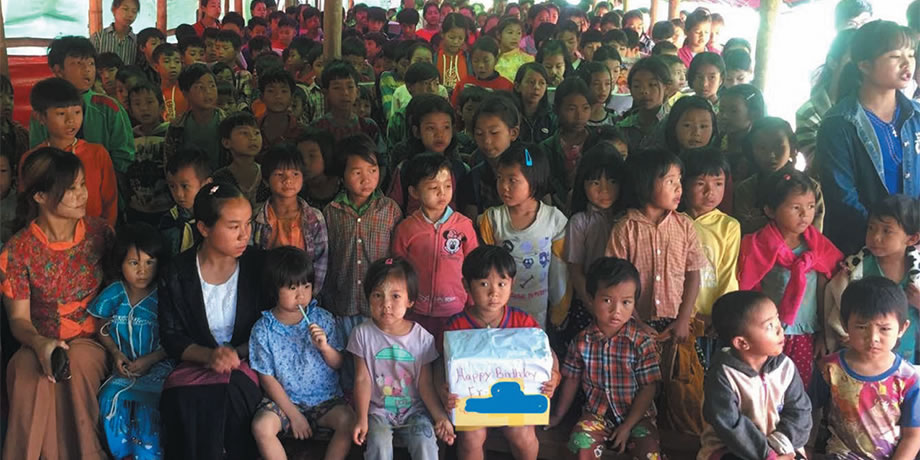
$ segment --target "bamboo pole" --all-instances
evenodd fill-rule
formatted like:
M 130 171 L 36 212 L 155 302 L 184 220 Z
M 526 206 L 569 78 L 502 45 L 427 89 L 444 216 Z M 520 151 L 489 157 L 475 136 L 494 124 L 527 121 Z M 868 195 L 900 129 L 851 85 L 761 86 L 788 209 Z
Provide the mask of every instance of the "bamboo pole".
M 90 36 L 102 30 L 102 0 L 89 0 L 89 34 Z
M 0 74 L 9 76 L 9 66 L 7 52 L 7 46 L 0 46 Z M 5 36 L 5 32 L 3 20 L 2 8 L 0 8 L 0 42 L 7 43 Z
M 244 13 L 243 6 L 243 0 L 235 0 L 234 10 L 242 15 Z
M 624 12 L 630 11 L 629 10 L 629 0 L 623 0 L 622 3 L 622 8 Z
M 323 46 L 325 61 L 327 63 L 335 59 L 341 59 L 341 42 L 343 19 L 342 0 L 324 0 L 323 26 L 324 36 Z
M 764 92 L 767 85 L 767 78 L 769 59 L 769 52 L 779 7 L 781 0 L 762 0 L 760 6 L 760 23 L 757 36 L 755 59 L 756 64 L 754 71 L 754 85 Z
M 680 0 L 669 0 L 669 4 L 668 19 L 670 20 L 679 17 L 679 6 Z
M 225 13 L 230 11 L 230 0 L 224 0 L 223 3 L 223 7 L 222 12 Z M 219 17 L 218 19 L 218 26 L 219 24 Z
M 646 24 L 646 32 L 651 36 L 651 29 L 658 19 L 659 0 L 651 0 L 649 10 L 650 24 Z
M 167 31 L 167 0 L 157 0 L 157 11 L 156 27 L 165 35 Z

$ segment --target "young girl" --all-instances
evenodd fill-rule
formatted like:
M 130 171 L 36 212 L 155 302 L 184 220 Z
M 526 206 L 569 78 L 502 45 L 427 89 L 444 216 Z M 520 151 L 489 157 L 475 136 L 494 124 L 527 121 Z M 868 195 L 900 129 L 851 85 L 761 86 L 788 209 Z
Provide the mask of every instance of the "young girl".
M 318 209 L 322 209 L 335 198 L 338 193 L 342 191 L 342 181 L 335 172 L 334 146 L 335 142 L 331 134 L 315 130 L 307 130 L 297 141 L 296 147 L 303 159 L 304 167 L 304 185 L 299 195 L 312 207 Z
M 578 69 L 577 74 L 588 86 L 594 96 L 594 102 L 591 106 L 591 113 L 587 125 L 592 126 L 615 125 L 616 118 L 615 113 L 607 109 L 607 105 L 610 98 L 613 84 L 612 76 L 607 66 L 600 62 L 585 62 Z
M 459 108 L 459 98 L 461 89 L 469 85 L 482 87 L 498 91 L 510 91 L 514 88 L 510 80 L 502 76 L 495 70 L 499 52 L 498 45 L 492 37 L 482 37 L 474 43 L 471 53 L 472 74 L 460 79 L 454 87 L 451 100 L 452 104 L 455 108 Z
M 547 82 L 550 88 L 555 88 L 560 84 L 569 70 L 572 62 L 567 57 L 565 45 L 561 41 L 555 40 L 548 40 L 542 44 L 539 51 L 536 56 L 535 62 L 543 65 L 549 77 Z
M 549 138 L 555 130 L 556 126 L 555 115 L 551 109 L 548 99 L 547 90 L 549 76 L 545 68 L 540 63 L 532 62 L 523 65 L 519 68 L 514 80 L 514 89 L 513 93 L 516 98 L 521 115 L 521 126 L 520 139 L 524 142 L 537 144 Z
M 577 69 L 581 62 L 581 56 L 578 51 L 578 44 L 580 36 L 580 31 L 577 24 L 568 20 L 558 24 L 554 39 L 564 44 L 566 57 L 572 68 Z
M 633 101 L 633 111 L 616 125 L 621 129 L 627 140 L 628 150 L 633 153 L 643 147 L 651 144 L 652 135 L 665 115 L 663 108 L 666 87 L 672 83 L 671 73 L 665 63 L 658 58 L 642 58 L 634 64 L 628 75 L 627 82 Z
M 762 93 L 755 86 L 748 84 L 740 84 L 723 90 L 720 100 L 720 111 L 718 115 L 718 125 L 722 135 L 721 150 L 730 163 L 732 179 L 737 183 L 739 183 L 754 173 L 751 162 L 749 157 L 743 154 L 743 141 L 750 131 L 752 124 L 765 116 L 765 105 Z
M 681 156 L 690 150 L 711 146 L 718 140 L 717 117 L 710 103 L 700 96 L 687 96 L 678 100 L 668 115 L 664 131 L 665 143 L 666 148 L 676 155 Z
M 467 19 L 459 14 L 453 13 L 446 16 L 441 27 L 442 39 L 437 56 L 436 65 L 440 73 L 442 85 L 448 88 L 453 88 L 462 80 L 472 73 L 469 57 L 463 50 L 469 31 L 469 24 Z
M 764 187 L 769 183 L 768 176 L 793 171 L 792 154 L 797 150 L 797 139 L 788 122 L 777 117 L 766 117 L 754 123 L 743 144 L 743 156 L 752 160 L 754 165 L 754 174 L 747 179 L 736 184 L 733 196 L 733 215 L 740 221 L 742 234 L 754 233 L 768 223 L 768 217 L 764 214 L 762 199 L 766 191 Z M 822 231 L 825 212 L 823 194 L 819 183 L 813 180 L 812 184 L 815 191 L 816 201 L 815 215 L 812 224 L 818 231 Z
M 562 257 L 567 219 L 561 211 L 539 200 L 549 191 L 550 167 L 549 160 L 540 148 L 526 147 L 521 143 L 514 143 L 499 157 L 496 171 L 498 192 L 504 205 L 488 209 L 478 220 L 480 235 L 484 244 L 504 246 L 510 250 L 517 264 L 517 277 L 513 286 L 509 305 L 528 312 L 544 329 L 549 326 L 547 311 L 552 325 L 559 327 L 566 316 L 570 298 L 565 263 Z
M 454 189 L 467 173 L 468 169 L 456 152 L 457 142 L 453 134 L 453 122 L 456 113 L 442 96 L 431 94 L 421 94 L 414 97 L 407 108 L 407 119 L 412 136 L 408 159 L 400 163 L 394 171 L 388 196 L 401 207 L 407 216 L 419 208 L 420 202 L 408 193 L 409 184 L 403 178 L 406 162 L 411 161 L 413 157 L 424 152 L 437 153 L 449 158 L 451 165 L 451 182 Z M 452 198 L 449 204 L 454 208 L 456 201 Z
M 698 54 L 706 51 L 715 52 L 709 45 L 711 34 L 711 16 L 707 9 L 699 8 L 687 16 L 685 24 L 686 36 L 682 46 L 678 52 L 678 57 L 689 67 L 693 58 Z
M 588 269 L 595 260 L 603 256 L 616 215 L 622 210 L 621 187 L 626 181 L 626 165 L 619 153 L 612 145 L 601 143 L 587 151 L 578 166 L 575 177 L 575 186 L 572 191 L 571 208 L 572 215 L 567 224 L 565 238 L 567 242 L 563 258 L 567 264 L 569 279 L 574 291 L 572 306 L 566 319 L 565 328 L 562 339 L 564 346 L 590 323 L 593 318 L 586 306 L 591 306 L 591 299 L 586 290 L 585 275 Z
M 499 24 L 495 30 L 495 33 L 498 38 L 500 53 L 495 69 L 501 76 L 509 80 L 514 80 L 519 68 L 524 64 L 534 62 L 534 56 L 527 53 L 520 49 L 519 45 L 521 40 L 523 26 L 520 20 L 515 17 L 506 17 Z
M 712 104 L 715 111 L 718 112 L 719 108 L 719 90 L 723 83 L 725 72 L 725 66 L 721 57 L 717 54 L 709 52 L 705 52 L 695 56 L 688 69 L 687 74 L 687 80 L 696 95 L 700 96 L 708 100 Z
M 493 94 L 482 102 L 473 117 L 474 135 L 477 147 L 470 160 L 473 167 L 461 183 L 457 200 L 464 214 L 476 223 L 480 214 L 490 207 L 498 206 L 502 203 L 497 190 L 495 173 L 499 158 L 519 136 L 521 116 L 516 106 L 509 98 Z
M 439 32 L 440 18 L 440 10 L 437 1 L 430 1 L 425 3 L 422 14 L 425 21 L 425 28 L 416 31 L 417 38 L 430 42 L 432 37 Z
M 821 337 L 816 338 L 823 320 L 819 307 L 823 305 L 824 289 L 829 278 L 833 276 L 844 255 L 811 224 L 815 213 L 815 191 L 812 180 L 802 173 L 792 171 L 772 176 L 764 197 L 764 210 L 771 222 L 755 233 L 742 237 L 738 267 L 740 290 L 760 290 L 776 304 L 786 337 L 782 352 L 792 359 L 807 389 L 811 381 L 816 345 L 823 351 L 825 343 Z
M 371 321 L 365 321 L 354 329 L 348 341 L 347 350 L 354 355 L 355 373 L 354 404 L 357 416 L 353 436 L 354 442 L 359 445 L 367 443 L 365 455 L 366 459 L 381 459 L 392 458 L 392 440 L 394 433 L 404 440 L 413 459 L 432 459 L 438 457 L 438 446 L 432 432 L 440 439 L 451 445 L 455 437 L 453 428 L 435 390 L 432 378 L 431 364 L 438 356 L 432 335 L 418 324 L 404 318 L 407 311 L 414 305 L 418 292 L 418 279 L 411 265 L 403 258 L 387 258 L 375 261 L 368 270 L 364 285 L 364 291 L 370 307 Z
M 90 304 L 88 312 L 100 320 L 99 340 L 112 356 L 114 373 L 102 386 L 99 392 L 99 401 L 102 424 L 111 454 L 116 458 L 156 459 L 162 457 L 159 432 L 160 417 L 158 403 L 165 379 L 173 367 L 159 343 L 158 300 L 156 285 L 159 277 L 158 267 L 167 263 L 168 249 L 161 235 L 154 227 L 142 223 L 128 225 L 120 229 L 112 259 L 112 268 L 120 274 L 121 279 L 108 286 Z
M 519 45 L 522 50 L 531 55 L 535 55 L 538 50 L 538 45 L 535 40 L 535 33 L 539 26 L 550 21 L 550 12 L 545 4 L 536 4 L 531 6 L 527 13 L 528 27 L 528 35 L 523 38 Z
M 372 115 L 374 107 L 374 97 L 371 88 L 363 85 L 359 87 L 358 96 L 355 103 L 357 115 L 362 118 L 374 118 Z M 379 124 L 378 118 L 374 120 Z
M 552 169 L 553 182 L 552 187 L 554 205 L 564 210 L 568 208 L 568 192 L 572 189 L 575 170 L 582 153 L 582 147 L 589 134 L 587 123 L 590 117 L 591 107 L 594 102 L 594 95 L 581 79 L 571 78 L 565 80 L 557 89 L 554 108 L 557 116 L 559 130 L 551 137 L 545 140 L 541 145 L 548 153 Z

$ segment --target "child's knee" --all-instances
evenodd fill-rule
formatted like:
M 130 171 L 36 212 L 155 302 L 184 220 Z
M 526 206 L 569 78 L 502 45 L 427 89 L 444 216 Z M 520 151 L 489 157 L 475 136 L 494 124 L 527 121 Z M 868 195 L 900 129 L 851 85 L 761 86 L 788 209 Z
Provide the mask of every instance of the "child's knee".
M 460 446 L 468 450 L 474 450 L 482 447 L 486 441 L 487 435 L 487 429 L 481 428 L 482 429 L 458 432 L 458 441 Z
M 276 436 L 281 430 L 281 421 L 277 414 L 273 412 L 265 410 L 260 410 L 254 417 L 251 425 L 253 436 L 258 440 L 265 439 L 269 439 Z
M 355 420 L 355 415 L 350 406 L 344 404 L 335 407 L 320 420 L 318 422 L 320 425 L 329 427 L 338 432 L 342 431 L 342 432 L 351 430 L 353 428 Z
M 505 436 L 510 443 L 515 446 L 524 447 L 535 445 L 538 441 L 533 426 L 521 426 L 517 427 L 506 427 L 504 431 Z

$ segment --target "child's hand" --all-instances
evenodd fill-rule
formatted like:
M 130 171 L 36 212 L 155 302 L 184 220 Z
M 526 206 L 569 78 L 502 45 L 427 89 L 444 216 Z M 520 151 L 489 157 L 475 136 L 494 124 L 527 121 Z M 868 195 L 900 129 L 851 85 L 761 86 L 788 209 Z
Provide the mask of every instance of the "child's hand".
M 207 366 L 218 373 L 229 373 L 240 366 L 240 359 L 235 349 L 225 346 L 221 346 L 211 351 L 210 361 Z
M 918 289 L 916 285 L 912 283 L 908 283 L 908 285 L 905 289 L 908 301 L 910 306 L 916 309 L 920 309 L 920 289 Z
M 448 410 L 452 410 L 456 409 L 459 398 L 457 394 L 449 393 L 447 399 L 445 403 L 445 409 Z
M 130 370 L 130 366 L 134 364 L 133 362 L 129 360 L 121 351 L 117 351 L 113 356 L 114 360 L 114 368 L 116 372 L 120 375 L 128 378 L 135 377 L 134 373 Z
M 366 418 L 363 419 L 356 422 L 353 431 L 353 442 L 358 445 L 363 445 L 366 439 L 368 431 L 368 423 Z
M 144 375 L 148 373 L 150 368 L 158 361 L 153 360 L 154 356 L 152 354 L 148 354 L 132 362 L 127 363 L 127 370 L 131 373 L 133 377 L 138 377 Z
M 819 333 L 815 335 L 814 346 L 814 355 L 815 359 L 820 359 L 829 354 L 830 352 L 825 342 L 823 333 Z
M 668 326 L 661 334 L 669 333 L 671 338 L 677 343 L 682 343 L 686 342 L 690 335 L 690 318 L 684 319 L 679 318 Z M 660 336 L 659 340 L 663 341 L 668 339 L 662 340 Z
M 329 345 L 328 344 L 327 337 L 325 332 L 320 326 L 315 323 L 309 325 L 309 332 L 313 343 L 317 349 L 322 349 Z
M 554 371 L 552 376 L 550 380 L 544 383 L 541 387 L 541 393 L 549 398 L 553 398 L 552 397 L 558 385 L 560 379 L 557 379 L 556 376 L 558 375 L 556 371 Z
M 301 440 L 309 439 L 313 434 L 308 421 L 304 415 L 298 411 L 293 411 L 293 414 L 287 414 L 290 421 L 292 433 L 296 439 Z
M 776 460 L 795 460 L 795 453 L 791 454 L 777 455 Z
M 453 445 L 456 436 L 454 432 L 454 428 L 449 419 L 443 418 L 435 423 L 435 432 L 437 437 L 449 445 Z
M 632 427 L 628 427 L 625 423 L 616 427 L 611 436 L 611 447 L 619 453 L 623 453 L 625 450 L 631 433 Z

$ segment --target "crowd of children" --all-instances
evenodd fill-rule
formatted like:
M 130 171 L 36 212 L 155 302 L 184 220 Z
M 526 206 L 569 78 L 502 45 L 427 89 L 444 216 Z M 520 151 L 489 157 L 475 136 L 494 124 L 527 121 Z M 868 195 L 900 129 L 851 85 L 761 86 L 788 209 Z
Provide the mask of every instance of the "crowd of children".
M 703 8 L 648 25 L 647 11 L 615 11 L 615 2 L 597 2 L 589 12 L 571 5 L 496 2 L 493 15 L 479 5 L 405 1 L 399 11 L 356 4 L 346 16 L 340 61 L 323 54 L 322 12 L 305 4 L 280 10 L 275 0 L 251 0 L 249 23 L 238 13 L 221 14 L 220 0 L 200 0 L 200 18 L 175 30 L 177 45 L 153 27 L 134 33 L 138 0 L 112 0 L 113 25 L 90 37 L 57 37 L 47 51 L 52 76 L 33 86 L 29 130 L 12 119 L 12 83 L 0 75 L 2 146 L 0 146 L 0 283 L 14 341 L 3 341 L 10 411 L 3 458 L 287 458 L 281 435 L 305 440 L 324 432 L 327 459 L 344 459 L 354 444 L 363 445 L 366 458 L 390 459 L 398 437 L 414 459 L 439 458 L 439 446 L 456 444 L 458 458 L 482 459 L 488 430 L 453 427 L 449 414 L 458 399 L 445 382 L 444 331 L 487 328 L 543 328 L 554 350 L 552 375 L 541 392 L 553 400 L 549 426 L 571 430 L 567 448 L 577 458 L 600 458 L 606 449 L 654 460 L 662 455 L 660 429 L 690 432 L 700 437 L 699 459 L 794 459 L 824 451 L 833 458 L 915 458 L 920 451 L 920 202 L 910 173 L 918 162 L 909 155 L 920 104 L 900 95 L 913 80 L 920 0 L 907 13 L 916 29 L 876 20 L 855 31 L 842 30 L 794 129 L 788 122 L 770 115 L 753 75 L 751 46 L 741 38 L 721 41 L 722 17 Z M 503 427 L 514 458 L 535 460 L 541 447 L 534 426 Z M 857 29 L 872 14 L 865 0 L 841 0 L 837 23 Z M 852 160 L 826 150 L 845 142 L 820 125 L 823 116 L 869 158 Z M 824 236 L 825 213 L 840 222 L 842 210 L 858 222 L 845 230 L 837 227 Z M 850 254 L 854 229 L 864 229 L 864 248 Z M 857 105 L 858 115 L 832 108 L 831 101 Z

